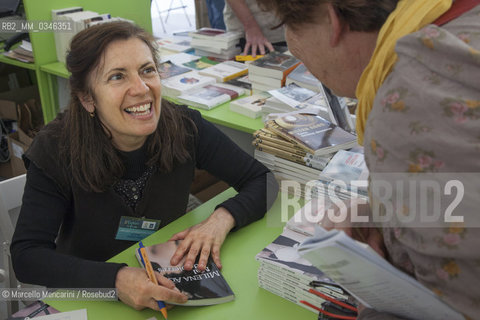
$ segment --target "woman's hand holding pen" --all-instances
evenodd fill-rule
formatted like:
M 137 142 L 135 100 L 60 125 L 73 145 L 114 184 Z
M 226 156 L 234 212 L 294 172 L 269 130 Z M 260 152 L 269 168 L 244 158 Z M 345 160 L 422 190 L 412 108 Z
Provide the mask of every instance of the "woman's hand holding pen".
M 171 260 L 172 265 L 178 264 L 183 257 L 186 256 L 184 267 L 187 271 L 192 269 L 198 255 L 200 254 L 198 265 L 198 270 L 205 270 L 208 258 L 211 254 L 213 260 L 218 267 L 221 268 L 220 253 L 220 248 L 229 232 L 235 226 L 235 221 L 229 211 L 224 208 L 220 207 L 213 212 L 206 220 L 183 231 L 173 235 L 169 240 L 183 240 L 176 251 Z
M 178 303 L 184 303 L 188 300 L 186 296 L 175 289 L 175 286 L 172 281 L 155 272 L 159 284 L 157 285 L 152 282 L 148 277 L 144 269 L 131 267 L 123 267 L 118 271 L 115 284 L 117 291 L 118 297 L 121 301 L 137 310 L 140 310 L 146 307 L 156 310 L 160 310 L 157 301 L 162 301 Z

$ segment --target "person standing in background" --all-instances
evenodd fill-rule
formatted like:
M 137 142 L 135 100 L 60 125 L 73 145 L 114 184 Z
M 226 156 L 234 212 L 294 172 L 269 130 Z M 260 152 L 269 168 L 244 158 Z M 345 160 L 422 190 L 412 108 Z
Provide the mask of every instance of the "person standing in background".
M 256 0 L 226 0 L 224 12 L 224 20 L 227 31 L 240 31 L 245 33 L 245 41 L 243 46 L 243 55 L 249 54 L 250 48 L 252 56 L 256 56 L 257 52 L 262 55 L 266 53 L 266 48 L 270 51 L 274 51 L 273 44 L 281 43 L 285 44 L 284 27 L 273 28 L 280 25 L 281 21 L 275 17 L 273 13 L 262 11 L 259 7 Z
M 207 7 L 208 11 L 208 17 L 211 27 L 213 28 L 225 30 L 226 28 L 224 21 L 223 15 L 223 11 L 225 6 L 225 0 L 206 0 Z

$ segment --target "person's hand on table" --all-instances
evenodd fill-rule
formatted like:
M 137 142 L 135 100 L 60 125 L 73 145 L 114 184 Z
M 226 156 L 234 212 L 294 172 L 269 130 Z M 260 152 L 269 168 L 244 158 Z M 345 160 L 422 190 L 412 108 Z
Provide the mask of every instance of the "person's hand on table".
M 251 48 L 251 54 L 254 58 L 257 53 L 257 48 L 260 55 L 265 55 L 266 51 L 266 47 L 270 52 L 275 51 L 272 45 L 263 34 L 257 23 L 245 29 L 246 44 L 242 55 L 247 55 Z
M 210 217 L 200 223 L 189 228 L 172 236 L 168 241 L 177 240 L 183 240 L 178 247 L 171 259 L 171 265 L 177 265 L 185 255 L 186 258 L 184 263 L 184 267 L 187 271 L 192 269 L 198 255 L 200 255 L 197 268 L 203 271 L 206 267 L 207 261 L 210 255 L 217 266 L 221 269 L 220 252 L 220 248 L 230 230 L 234 227 L 235 223 L 234 219 L 227 209 L 220 207 L 213 212 Z
M 328 219 L 328 215 L 325 216 L 321 223 L 322 227 L 327 230 L 336 229 L 341 230 L 354 239 L 366 243 L 380 255 L 385 258 L 386 254 L 386 251 L 382 235 L 377 228 L 370 223 L 366 223 L 352 222 L 352 208 L 356 206 L 357 213 L 356 215 L 361 217 L 368 216 L 370 217 L 370 206 L 366 203 L 354 198 L 344 202 L 346 207 L 340 208 L 334 204 L 335 216 L 340 216 L 340 212 L 346 217 L 339 222 Z M 342 212 L 346 209 L 346 213 Z
M 159 311 L 157 301 L 162 301 L 175 303 L 177 304 L 187 302 L 187 296 L 177 290 L 173 282 L 156 272 L 155 273 L 158 281 L 158 285 L 155 284 L 149 279 L 145 270 L 141 268 L 127 267 L 123 267 L 118 272 L 116 276 L 115 286 L 117 290 L 118 297 L 121 301 L 137 310 L 143 309 L 147 307 Z

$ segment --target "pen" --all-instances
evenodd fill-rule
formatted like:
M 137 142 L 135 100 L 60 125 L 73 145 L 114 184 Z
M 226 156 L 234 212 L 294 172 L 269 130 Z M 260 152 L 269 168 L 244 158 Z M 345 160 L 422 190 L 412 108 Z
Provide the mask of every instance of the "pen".
M 146 253 L 146 250 L 141 240 L 139 243 L 139 251 L 141 260 L 144 267 L 150 280 L 155 284 L 158 285 L 158 282 L 151 264 Z M 162 301 L 157 301 L 157 303 L 164 318 L 167 319 L 167 310 L 164 302 Z

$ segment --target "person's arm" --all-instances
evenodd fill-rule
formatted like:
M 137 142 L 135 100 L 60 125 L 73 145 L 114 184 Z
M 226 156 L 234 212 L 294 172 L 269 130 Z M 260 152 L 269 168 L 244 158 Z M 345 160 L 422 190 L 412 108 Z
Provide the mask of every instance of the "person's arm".
M 157 274 L 161 286 L 157 286 L 148 281 L 146 273 L 143 269 L 126 267 L 126 264 L 111 263 L 88 260 L 57 252 L 55 241 L 60 227 L 66 214 L 70 209 L 70 202 L 59 190 L 55 182 L 33 163 L 30 163 L 27 174 L 27 180 L 24 193 L 22 207 L 13 238 L 11 246 L 12 261 L 17 279 L 22 282 L 46 286 L 53 288 L 117 288 L 119 298 L 127 304 L 137 309 L 148 307 L 158 310 L 157 304 L 153 303 L 152 297 L 157 299 L 181 303 L 186 301 L 186 297 L 173 289 L 174 285 L 167 279 Z
M 232 10 L 236 16 L 242 24 L 244 28 L 245 33 L 246 43 L 243 53 L 244 55 L 248 54 L 250 48 L 251 50 L 251 54 L 255 57 L 258 49 L 259 54 L 265 55 L 266 51 L 265 47 L 270 51 L 275 51 L 272 45 L 264 35 L 258 23 L 244 0 L 226 0 L 230 6 Z
M 204 120 L 197 111 L 190 110 L 189 112 L 198 129 L 198 140 L 196 144 L 196 164 L 199 169 L 204 169 L 233 187 L 239 194 L 218 205 L 212 215 L 202 223 L 173 236 L 172 240 L 184 239 L 178 250 L 172 258 L 172 264 L 176 264 L 187 253 L 185 264 L 186 269 L 193 265 L 194 259 L 200 252 L 199 268 L 205 265 L 208 257 L 212 252 L 212 257 L 217 265 L 221 266 L 220 259 L 220 248 L 226 236 L 231 229 L 235 230 L 263 217 L 265 213 L 272 205 L 278 192 L 278 185 L 270 171 L 262 164 L 246 153 L 212 124 Z

